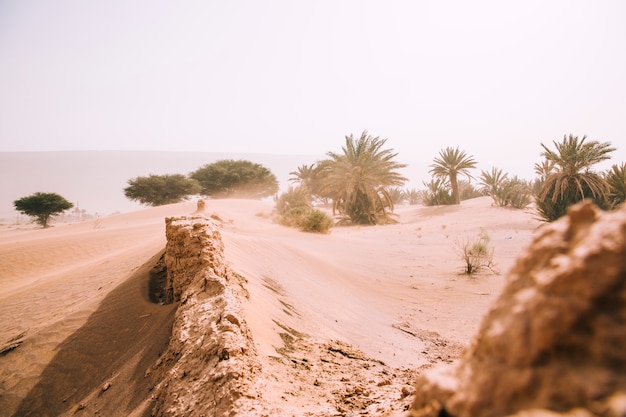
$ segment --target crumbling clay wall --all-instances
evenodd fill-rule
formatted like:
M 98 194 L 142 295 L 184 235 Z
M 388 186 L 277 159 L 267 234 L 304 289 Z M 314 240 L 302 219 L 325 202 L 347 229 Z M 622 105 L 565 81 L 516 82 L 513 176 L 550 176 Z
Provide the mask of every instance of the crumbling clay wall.
M 626 417 L 626 207 L 611 213 L 601 212 L 588 202 L 570 208 L 568 216 L 541 228 L 531 245 L 517 261 L 509 276 L 509 282 L 498 300 L 485 318 L 472 345 L 458 362 L 450 366 L 432 369 L 418 380 L 411 416 L 497 417 L 510 415 L 523 416 L 552 416 L 556 415 Z
M 237 399 L 256 396 L 251 387 L 252 378 L 258 372 L 255 349 L 241 311 L 239 285 L 230 278 L 230 273 L 224 260 L 223 245 L 218 225 L 214 221 L 201 217 L 166 218 L 166 232 L 167 242 L 165 258 L 168 291 L 172 300 L 179 303 L 168 349 L 149 372 L 155 381 L 160 381 L 155 389 L 152 416 L 227 416 L 236 415 Z

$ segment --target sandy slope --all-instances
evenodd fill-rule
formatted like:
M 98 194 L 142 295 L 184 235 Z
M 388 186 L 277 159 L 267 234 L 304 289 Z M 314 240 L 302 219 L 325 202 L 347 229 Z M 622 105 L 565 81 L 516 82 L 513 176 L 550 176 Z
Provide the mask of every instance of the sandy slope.
M 245 312 L 265 371 L 273 376 L 266 379 L 268 397 L 274 395 L 278 407 L 297 410 L 307 406 L 307 401 L 327 401 L 323 383 L 319 397 L 286 394 L 286 383 L 312 377 L 298 372 L 278 375 L 277 350 L 288 350 L 299 361 L 317 353 L 306 343 L 339 341 L 361 350 L 365 356 L 398 369 L 414 369 L 447 359 L 469 341 L 486 309 L 502 288 L 505 273 L 539 224 L 528 212 L 492 207 L 489 197 L 465 201 L 460 207 L 432 207 L 404 206 L 397 208 L 399 224 L 387 226 L 334 228 L 329 235 L 306 234 L 274 224 L 269 217 L 273 203 L 242 200 L 208 201 L 207 214 L 217 214 L 223 221 L 222 233 L 229 266 L 248 280 L 245 285 L 250 295 Z M 95 223 L 74 224 L 45 230 L 0 229 L 0 347 L 20 344 L 0 357 L 0 410 L 12 415 L 26 397 L 32 409 L 54 406 L 61 412 L 67 412 L 114 374 L 124 374 L 128 384 L 159 351 L 146 351 L 145 344 L 131 344 L 134 339 L 161 340 L 171 318 L 171 308 L 150 304 L 147 295 L 147 272 L 136 271 L 164 248 L 164 217 L 192 214 L 195 203 L 182 203 L 107 218 Z M 490 271 L 470 278 L 460 273 L 462 266 L 455 251 L 456 242 L 483 232 L 491 236 L 498 273 Z M 92 361 L 88 377 L 77 372 L 78 364 L 65 363 L 76 357 L 76 345 L 89 352 L 89 334 L 98 333 L 104 340 L 94 341 L 93 356 L 122 355 L 128 359 L 111 366 L 111 360 Z M 112 386 L 132 410 L 140 398 L 131 401 L 123 387 Z M 58 390 L 47 387 L 61 376 L 75 382 L 58 383 Z M 328 393 L 342 383 L 338 378 L 335 385 L 328 384 Z M 124 350 L 117 339 L 129 343 Z M 88 352 L 80 361 L 90 361 Z

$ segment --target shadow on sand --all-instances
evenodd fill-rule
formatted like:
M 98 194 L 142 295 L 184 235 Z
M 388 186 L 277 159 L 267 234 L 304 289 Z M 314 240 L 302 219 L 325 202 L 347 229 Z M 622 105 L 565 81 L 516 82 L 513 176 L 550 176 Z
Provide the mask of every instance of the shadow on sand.
M 176 304 L 162 305 L 150 302 L 159 298 L 153 293 L 160 290 L 155 283 L 154 268 L 161 256 L 162 252 L 153 257 L 124 282 L 109 293 L 84 325 L 59 345 L 57 353 L 41 375 L 39 381 L 22 401 L 14 416 L 49 416 L 70 415 L 85 409 L 85 415 L 121 416 L 140 415 L 148 412 L 150 392 L 156 382 L 151 374 L 146 372 L 166 348 L 170 338 Z

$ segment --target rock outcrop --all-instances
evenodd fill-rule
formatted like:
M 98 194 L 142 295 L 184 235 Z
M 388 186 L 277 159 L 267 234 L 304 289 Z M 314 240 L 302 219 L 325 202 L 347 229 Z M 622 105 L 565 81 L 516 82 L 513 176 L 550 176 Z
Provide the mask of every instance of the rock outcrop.
M 239 285 L 224 262 L 223 245 L 218 226 L 214 221 L 201 217 L 166 218 L 167 245 L 165 255 L 168 297 L 171 301 L 179 303 L 168 349 L 150 371 L 152 378 L 159 382 L 155 389 L 152 416 L 227 416 L 236 415 L 238 398 L 256 398 L 252 382 L 259 368 L 253 343 L 241 311 Z
M 568 216 L 541 228 L 528 249 L 520 256 L 509 276 L 509 282 L 498 300 L 484 319 L 478 334 L 470 347 L 458 362 L 429 370 L 418 380 L 415 399 L 410 413 L 412 417 L 437 416 L 474 417 L 527 416 L 626 416 L 626 207 L 611 213 L 601 212 L 588 202 L 570 208 Z

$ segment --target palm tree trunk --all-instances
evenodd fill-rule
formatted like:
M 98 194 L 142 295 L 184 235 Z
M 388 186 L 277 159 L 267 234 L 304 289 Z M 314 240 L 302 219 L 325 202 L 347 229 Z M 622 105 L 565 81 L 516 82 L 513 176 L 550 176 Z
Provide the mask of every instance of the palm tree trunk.
M 450 173 L 450 182 L 452 193 L 452 194 L 455 204 L 460 204 L 460 196 L 458 184 L 457 177 L 456 173 Z

